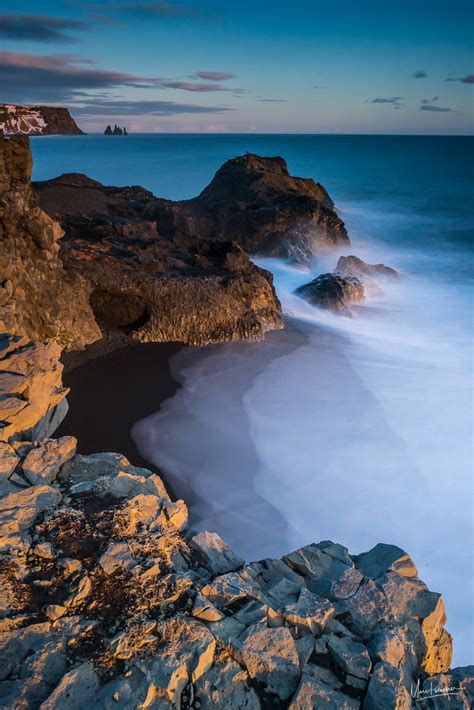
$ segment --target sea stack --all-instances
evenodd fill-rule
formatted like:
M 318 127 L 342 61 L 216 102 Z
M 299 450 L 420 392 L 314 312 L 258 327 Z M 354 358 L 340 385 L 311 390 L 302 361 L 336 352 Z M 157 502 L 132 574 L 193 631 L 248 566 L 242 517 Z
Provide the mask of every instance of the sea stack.
M 128 135 L 125 125 L 123 129 L 117 124 L 115 124 L 113 131 L 110 124 L 109 124 L 105 130 L 103 135 Z

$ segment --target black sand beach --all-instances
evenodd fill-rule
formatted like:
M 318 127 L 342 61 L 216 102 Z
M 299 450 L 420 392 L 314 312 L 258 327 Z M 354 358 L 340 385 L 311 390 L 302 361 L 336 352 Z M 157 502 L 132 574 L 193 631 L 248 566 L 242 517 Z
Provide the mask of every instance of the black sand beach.
M 172 378 L 168 361 L 182 346 L 177 343 L 138 343 L 118 348 L 98 343 L 101 349 L 92 346 L 82 353 L 73 353 L 64 357 L 64 385 L 71 389 L 68 395 L 69 411 L 57 432 L 57 436 L 74 435 L 78 440 L 78 452 L 82 454 L 111 451 L 123 453 L 133 464 L 150 468 L 149 464 L 139 453 L 130 435 L 132 425 L 142 418 L 156 412 L 162 402 L 174 394 L 179 385 Z

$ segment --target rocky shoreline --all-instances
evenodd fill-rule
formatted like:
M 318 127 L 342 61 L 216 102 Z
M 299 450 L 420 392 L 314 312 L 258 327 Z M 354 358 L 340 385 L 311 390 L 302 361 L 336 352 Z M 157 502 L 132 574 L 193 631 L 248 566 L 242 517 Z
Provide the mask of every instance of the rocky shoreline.
M 0 634 L 0 708 L 268 708 L 362 708 L 366 710 L 415 708 L 421 700 L 429 708 L 470 708 L 474 701 L 474 667 L 450 669 L 452 647 L 442 597 L 426 588 L 408 554 L 394 545 L 380 544 L 364 554 L 352 556 L 345 547 L 330 541 L 310 544 L 279 559 L 247 562 L 239 558 L 216 533 L 189 530 L 186 502 L 172 500 L 158 474 L 133 465 L 120 453 L 78 454 L 75 436 L 52 438 L 68 410 L 60 354 L 100 339 L 107 328 L 122 327 L 140 340 L 177 340 L 200 343 L 263 336 L 266 327 L 281 327 L 280 312 L 270 275 L 254 266 L 239 245 L 221 241 L 220 195 L 227 199 L 221 172 L 208 208 L 213 230 L 191 253 L 193 219 L 175 238 L 148 235 L 142 251 L 124 227 L 142 217 L 118 214 L 135 193 L 113 195 L 110 224 L 103 213 L 88 222 L 94 232 L 83 236 L 84 210 L 66 216 L 67 194 L 57 206 L 63 208 L 62 226 L 40 209 L 30 184 L 31 159 L 26 139 L 16 138 L 2 143 L 0 171 L 2 241 L 0 307 L 0 515 L 1 595 Z M 288 201 L 301 202 L 281 163 L 253 157 L 233 160 L 223 173 L 241 184 L 243 177 L 272 186 L 265 199 L 275 196 L 275 174 L 283 178 Z M 236 205 L 235 220 L 250 210 L 248 235 L 259 220 L 263 243 L 271 254 L 285 220 L 257 215 L 248 203 Z M 326 241 L 330 206 L 326 192 L 317 185 L 319 199 L 304 194 L 302 202 L 320 215 L 318 234 Z M 153 229 L 172 211 L 178 224 L 192 208 L 166 204 Z M 363 278 L 361 263 L 345 261 L 340 267 L 348 278 Z M 296 229 L 285 246 L 287 256 L 305 253 L 295 248 Z M 68 192 L 79 189 L 70 176 L 58 186 Z M 105 188 L 85 186 L 93 191 L 138 190 L 142 188 Z M 159 200 L 144 195 L 145 209 Z M 164 271 L 155 270 L 159 249 Z M 58 240 L 65 230 L 64 246 L 59 253 Z M 303 235 L 314 243 L 316 231 Z M 143 298 L 148 321 L 142 322 Z M 245 252 L 259 253 L 244 242 Z M 185 313 L 180 325 L 177 306 Z M 146 255 L 144 267 L 136 255 Z

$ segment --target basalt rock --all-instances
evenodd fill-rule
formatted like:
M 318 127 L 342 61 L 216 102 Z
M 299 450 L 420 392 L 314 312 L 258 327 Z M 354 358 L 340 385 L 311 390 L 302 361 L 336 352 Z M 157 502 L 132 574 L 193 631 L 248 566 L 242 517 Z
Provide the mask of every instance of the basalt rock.
M 117 238 L 129 237 L 158 238 L 173 245 L 175 250 L 186 251 L 202 239 L 237 242 L 249 255 L 281 257 L 304 263 L 309 262 L 316 253 L 349 243 L 345 226 L 334 210 L 334 204 L 324 188 L 310 179 L 296 178 L 290 175 L 285 161 L 281 158 L 267 158 L 249 154 L 228 161 L 220 168 L 211 182 L 197 198 L 177 202 L 161 199 L 140 187 L 106 187 L 82 175 L 72 174 L 35 184 L 43 209 L 59 219 L 68 238 L 86 237 L 92 241 L 99 241 L 106 236 Z
M 0 330 L 17 332 L 39 341 L 51 337 L 67 348 L 81 348 L 100 337 L 100 332 L 90 306 L 89 299 L 92 287 L 80 274 L 65 271 L 59 255 L 58 241 L 63 233 L 60 225 L 39 207 L 37 198 L 31 187 L 32 160 L 28 140 L 25 136 L 13 136 L 7 141 L 0 132 Z
M 350 315 L 348 308 L 351 304 L 360 302 L 364 300 L 364 287 L 359 279 L 351 276 L 342 276 L 337 273 L 332 274 L 324 274 L 317 277 L 312 281 L 296 289 L 295 293 L 313 305 L 323 309 Z
M 369 264 L 354 255 L 348 256 L 341 256 L 338 261 L 336 267 L 335 272 L 345 276 L 355 277 L 363 280 L 368 277 L 381 277 L 395 279 L 400 278 L 400 273 L 394 269 L 383 264 Z

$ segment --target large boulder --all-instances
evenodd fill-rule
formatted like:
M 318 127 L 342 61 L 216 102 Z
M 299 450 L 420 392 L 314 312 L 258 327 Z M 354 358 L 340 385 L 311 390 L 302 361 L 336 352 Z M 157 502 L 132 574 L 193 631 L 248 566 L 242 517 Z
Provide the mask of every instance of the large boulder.
M 295 291 L 296 294 L 311 304 L 320 308 L 338 313 L 350 314 L 348 308 L 351 304 L 358 303 L 364 300 L 364 287 L 361 281 L 357 278 L 350 276 L 342 276 L 336 273 L 332 274 L 329 273 L 318 276 L 310 282 L 299 287 Z
M 338 261 L 334 272 L 345 276 L 349 276 L 358 278 L 363 281 L 368 278 L 380 276 L 385 278 L 396 279 L 400 278 L 400 273 L 394 269 L 383 264 L 369 264 L 358 257 L 352 255 L 348 256 L 341 256 Z

